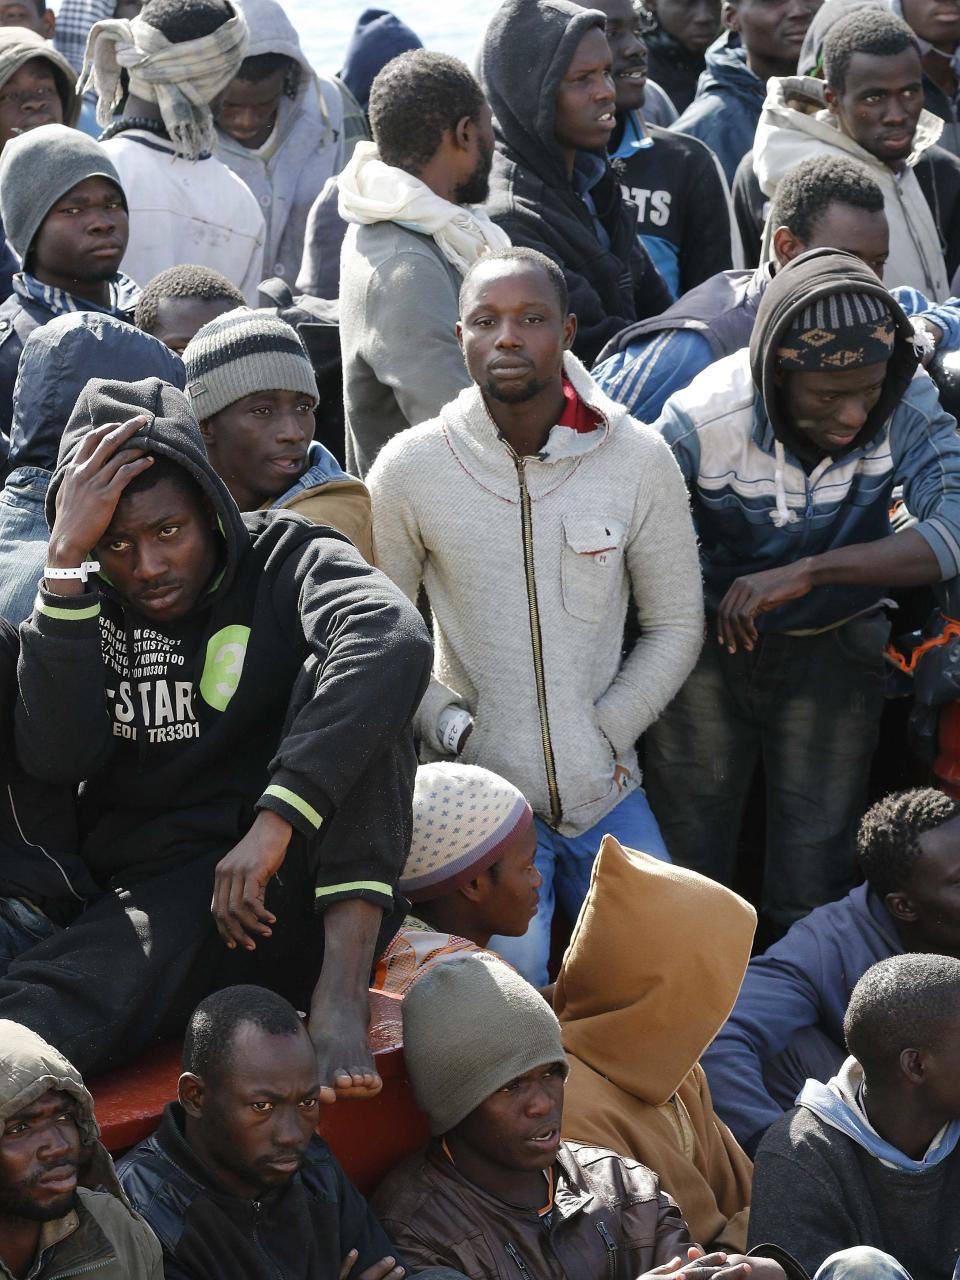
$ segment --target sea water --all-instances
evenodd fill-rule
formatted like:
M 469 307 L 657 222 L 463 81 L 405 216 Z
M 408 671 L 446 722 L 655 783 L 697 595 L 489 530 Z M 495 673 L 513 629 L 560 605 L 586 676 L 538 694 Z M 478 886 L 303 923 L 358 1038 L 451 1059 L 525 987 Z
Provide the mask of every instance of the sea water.
M 285 0 L 284 6 L 299 35 L 302 47 L 315 68 L 322 73 L 331 74 L 341 69 L 345 50 L 358 17 L 368 7 L 390 9 L 413 29 L 427 48 L 453 54 L 472 66 L 487 22 L 498 6 L 499 0 L 370 0 L 370 4 L 357 0 Z

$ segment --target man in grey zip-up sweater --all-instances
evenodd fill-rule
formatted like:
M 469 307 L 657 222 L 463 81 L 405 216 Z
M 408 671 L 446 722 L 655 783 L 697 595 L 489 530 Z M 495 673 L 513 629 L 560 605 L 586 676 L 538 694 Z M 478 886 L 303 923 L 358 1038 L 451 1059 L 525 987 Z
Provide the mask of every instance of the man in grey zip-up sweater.
M 436 646 L 435 679 L 419 710 L 419 728 L 426 752 L 434 758 L 457 753 L 506 777 L 524 792 L 537 818 L 541 905 L 524 938 L 491 943 L 536 985 L 544 985 L 555 896 L 573 918 L 580 907 L 601 837 L 610 832 L 628 846 L 664 857 L 665 849 L 640 786 L 635 742 L 668 703 L 694 664 L 702 639 L 702 594 L 693 529 L 680 474 L 662 441 L 602 394 L 570 350 L 577 321 L 568 312 L 564 276 L 554 262 L 533 250 L 516 248 L 488 255 L 467 274 L 461 293 L 460 339 L 473 383 L 434 420 L 402 433 L 386 446 L 370 474 L 376 561 L 413 600 L 424 585 L 433 611 Z M 624 660 L 623 633 L 629 599 L 635 602 L 641 635 Z

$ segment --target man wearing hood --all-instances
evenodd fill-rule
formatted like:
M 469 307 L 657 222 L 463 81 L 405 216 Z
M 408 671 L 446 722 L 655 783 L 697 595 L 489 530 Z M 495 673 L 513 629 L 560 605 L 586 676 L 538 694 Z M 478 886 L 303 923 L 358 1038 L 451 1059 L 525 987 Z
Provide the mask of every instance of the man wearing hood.
M 263 208 L 266 225 L 262 274 L 281 277 L 293 285 L 300 266 L 308 214 L 328 178 L 339 172 L 343 164 L 343 100 L 335 85 L 316 74 L 302 51 L 295 28 L 277 0 L 242 0 L 241 9 L 251 32 L 245 58 L 216 104 L 217 154 L 249 187 Z
M 751 1162 L 714 1111 L 699 1057 L 731 1010 L 748 960 L 756 921 L 754 909 L 731 891 L 699 875 L 626 848 L 609 835 L 600 847 L 590 887 L 558 975 L 553 1002 L 571 1072 L 566 1080 L 562 1136 L 620 1152 L 657 1171 L 661 1186 L 677 1203 L 693 1237 L 709 1248 L 745 1250 L 751 1175 Z M 673 946 L 677 920 L 709 919 L 709 929 L 685 931 L 683 948 Z
M 78 101 L 75 94 L 76 76 L 67 61 L 50 46 L 40 33 L 22 26 L 2 26 L 0 30 L 0 150 L 12 138 L 27 130 L 49 123 L 75 124 L 78 112 Z M 12 276 L 18 269 L 18 259 L 4 237 L 0 223 L 0 303 L 12 292 Z M 24 0 L 24 7 L 34 8 L 33 0 Z
M 883 192 L 890 233 L 890 252 L 885 273 L 892 284 L 914 287 L 935 302 L 943 302 L 949 294 L 949 279 L 960 264 L 960 160 L 935 145 L 944 123 L 922 108 L 922 70 L 917 40 L 904 21 L 872 5 L 844 15 L 831 28 L 823 44 L 824 82 L 811 77 L 788 77 L 771 80 L 753 149 L 753 168 L 762 193 L 773 196 L 784 173 L 801 160 L 826 153 L 849 155 L 863 163 Z M 765 231 L 760 259 L 770 258 L 769 224 Z
M 854 988 L 844 1020 L 844 1034 L 850 1055 L 827 1085 L 809 1079 L 797 1099 L 798 1106 L 779 1121 L 766 1136 L 757 1154 L 750 1236 L 789 1248 L 811 1275 L 828 1256 L 847 1249 L 861 1257 L 862 1266 L 855 1274 L 886 1280 L 951 1280 L 960 1256 L 956 1220 L 960 1180 L 960 959 L 932 954 L 905 954 L 880 961 L 865 972 Z
M 368 980 L 378 950 L 396 930 L 394 887 L 408 851 L 415 761 L 409 725 L 427 683 L 432 646 L 415 608 L 341 536 L 286 512 L 255 513 L 244 519 L 206 456 L 199 428 L 183 393 L 153 376 L 134 383 L 89 381 L 64 433 L 45 505 L 52 532 L 33 617 L 23 628 L 16 747 L 25 770 L 43 781 L 82 782 L 80 853 L 104 892 L 71 926 L 18 958 L 0 986 L 0 1010 L 54 1038 L 86 1070 L 105 1069 L 180 1031 L 198 997 L 251 976 L 309 1010 L 322 1084 L 366 1094 L 380 1087 L 367 1044 Z
M 695 98 L 672 127 L 701 140 L 714 151 L 723 168 L 728 183 L 732 186 L 738 165 L 753 144 L 755 128 L 763 105 L 767 78 L 794 74 L 803 39 L 821 0 L 723 0 L 722 17 L 727 29 L 706 51 L 706 69 L 699 79 Z
M 638 318 L 658 314 L 670 304 L 672 295 L 637 236 L 638 208 L 622 194 L 619 179 L 607 162 L 605 149 L 616 127 L 612 56 L 604 34 L 605 15 L 561 0 L 506 0 L 487 28 L 481 55 L 481 79 L 493 114 L 497 141 L 487 211 L 514 243 L 544 252 L 561 266 L 567 280 L 571 311 L 578 317 L 573 352 L 588 365 L 608 339 Z
M 655 427 L 670 444 L 687 480 L 700 539 L 709 635 L 693 675 L 647 736 L 646 779 L 651 801 L 674 859 L 729 884 L 735 871 L 740 823 L 755 767 L 762 758 L 766 779 L 768 836 L 762 910 L 780 932 L 815 907 L 844 895 L 855 879 L 855 843 L 883 702 L 884 649 L 890 624 L 882 609 L 885 589 L 946 581 L 960 573 L 960 446 L 954 419 L 941 409 L 934 384 L 917 370 L 914 333 L 903 311 L 870 270 L 851 255 L 816 249 L 779 269 L 759 305 L 750 347 L 720 361 L 669 400 Z M 893 536 L 887 509 L 897 483 L 918 523 Z
M 42 577 L 49 533 L 43 506 L 51 474 L 56 464 L 61 436 L 77 400 L 90 377 L 108 377 L 120 367 L 133 380 L 154 375 L 183 390 L 186 378 L 181 360 L 160 342 L 116 317 L 97 312 L 75 311 L 56 317 L 35 329 L 27 338 L 21 355 L 15 392 L 8 472 L 0 494 L 0 615 L 17 626 L 31 614 L 38 581 Z
M 25 1026 L 0 1020 L 0 1272 L 9 1280 L 50 1280 L 54 1277 L 84 1277 L 95 1274 L 103 1280 L 163 1280 L 161 1246 L 151 1230 L 133 1210 L 119 1185 L 109 1154 L 100 1142 L 92 1099 L 75 1068 L 58 1051 Z

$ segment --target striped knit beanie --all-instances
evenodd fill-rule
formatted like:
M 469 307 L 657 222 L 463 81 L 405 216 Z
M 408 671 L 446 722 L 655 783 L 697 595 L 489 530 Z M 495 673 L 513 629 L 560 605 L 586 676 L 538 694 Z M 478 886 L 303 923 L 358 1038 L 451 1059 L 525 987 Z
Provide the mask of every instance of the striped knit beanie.
M 821 298 L 797 312 L 781 336 L 777 356 L 777 367 L 783 371 L 825 372 L 882 363 L 892 356 L 896 331 L 896 321 L 880 297 L 852 292 L 838 292 Z
M 317 402 L 318 390 L 314 371 L 299 334 L 288 324 L 270 311 L 239 308 L 215 318 L 198 331 L 182 353 L 188 382 L 186 389 L 198 421 L 207 419 L 251 393 L 275 390 L 302 392 Z
M 404 1062 L 419 1106 L 427 1114 L 432 1135 L 446 1134 L 496 1091 L 527 1072 L 556 1063 L 566 1064 L 557 1017 L 542 995 L 508 965 L 490 953 L 466 953 L 425 970 L 402 1000 Z
M 454 891 L 500 860 L 533 821 L 532 810 L 520 791 L 510 782 L 483 768 L 452 762 L 426 764 L 417 770 L 413 807 L 413 832 L 411 850 L 399 883 L 400 891 L 413 902 L 431 901 Z

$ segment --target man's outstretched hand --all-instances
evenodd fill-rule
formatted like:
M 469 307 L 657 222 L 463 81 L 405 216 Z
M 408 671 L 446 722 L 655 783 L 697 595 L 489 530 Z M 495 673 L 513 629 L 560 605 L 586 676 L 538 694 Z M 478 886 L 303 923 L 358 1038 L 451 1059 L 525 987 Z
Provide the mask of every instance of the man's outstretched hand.
M 757 614 L 770 611 L 789 601 L 802 597 L 811 590 L 812 582 L 807 560 L 801 560 L 785 566 L 740 577 L 730 586 L 717 611 L 717 641 L 732 654 L 736 652 L 739 643 L 747 651 L 752 650 L 758 634 L 754 621 Z
M 352 1280 L 401 1280 L 405 1273 L 404 1268 L 397 1263 L 395 1257 L 387 1256 L 367 1268 L 356 1276 Z M 344 1259 L 340 1271 L 339 1280 L 351 1280 L 351 1275 L 359 1254 L 356 1249 L 351 1249 Z
M 56 498 L 56 514 L 48 545 L 48 565 L 59 568 L 77 568 L 108 529 L 124 490 L 133 479 L 151 466 L 154 460 L 139 448 L 129 447 L 128 442 L 145 426 L 146 418 L 136 417 L 122 424 L 111 423 L 91 430 L 82 441 L 64 472 Z M 63 595 L 83 591 L 80 580 L 56 580 L 47 586 Z
M 240 946 L 251 951 L 256 949 L 255 936 L 269 938 L 277 918 L 265 907 L 266 886 L 283 864 L 292 832 L 290 824 L 270 810 L 261 810 L 246 836 L 217 864 L 211 910 L 219 933 L 230 950 Z
M 687 1280 L 743 1280 L 751 1276 L 756 1280 L 786 1280 L 786 1275 L 781 1266 L 773 1260 L 719 1251 L 707 1254 L 700 1246 L 692 1245 L 687 1248 L 687 1262 L 683 1262 L 679 1256 L 643 1275 L 639 1280 L 650 1280 L 654 1277 L 667 1276 L 677 1277 Z

